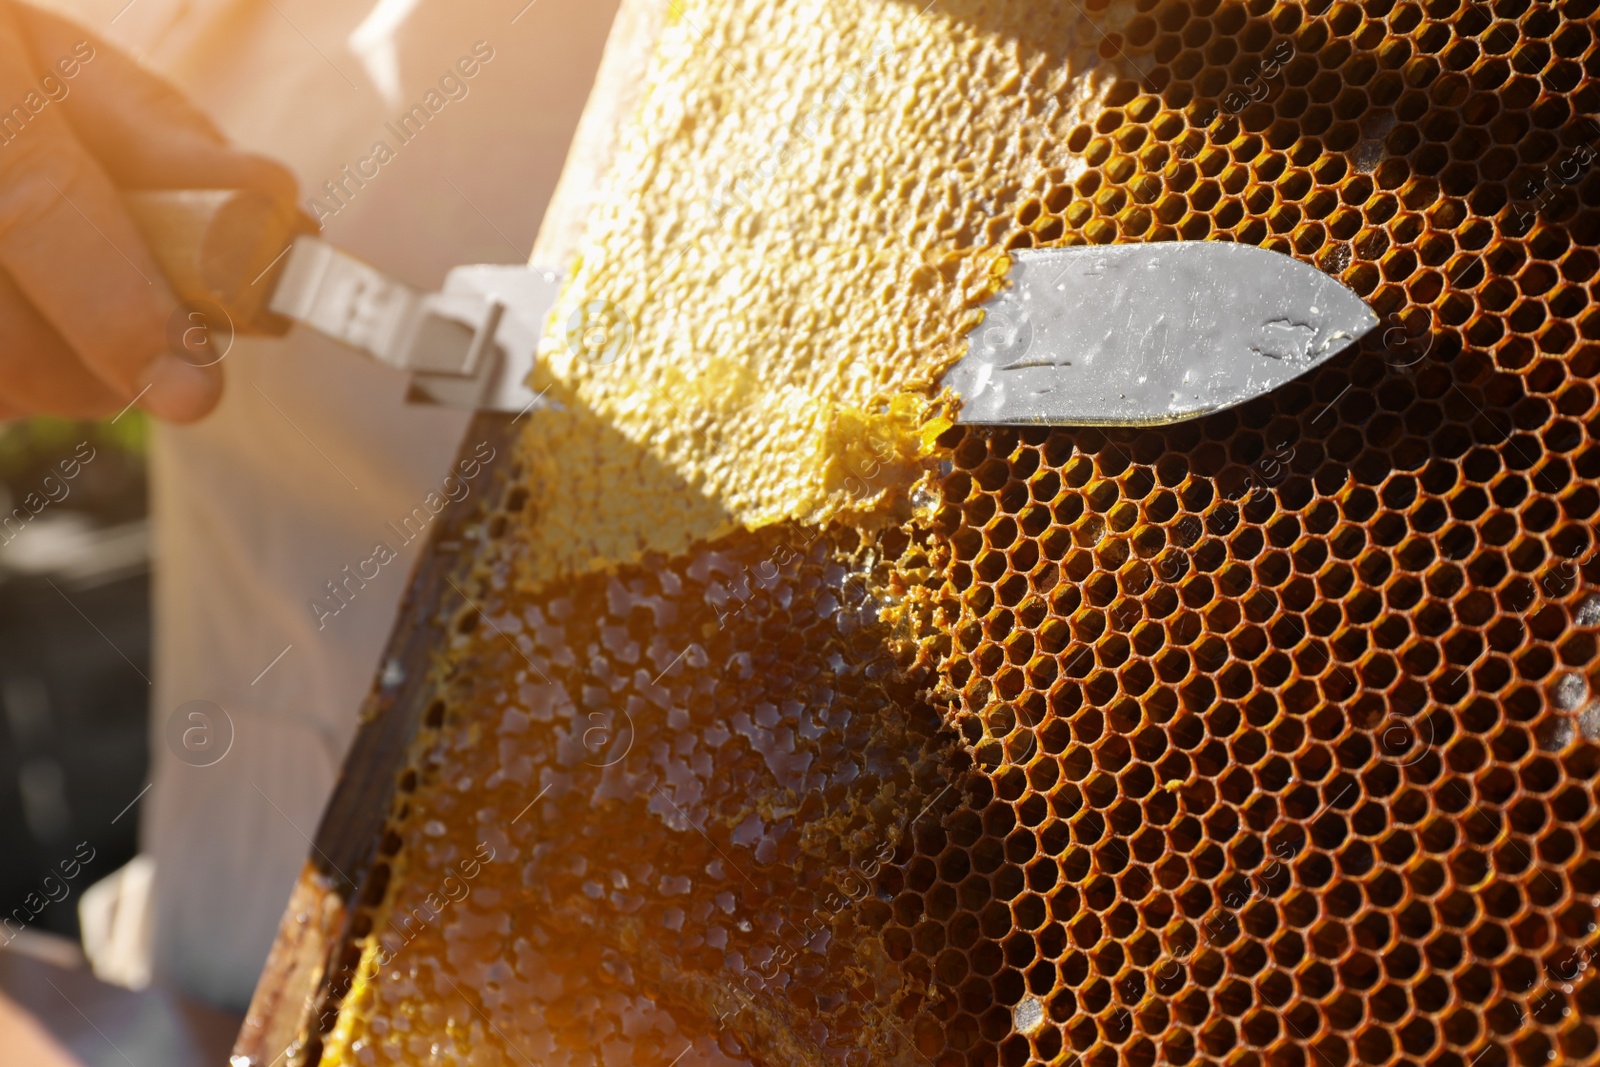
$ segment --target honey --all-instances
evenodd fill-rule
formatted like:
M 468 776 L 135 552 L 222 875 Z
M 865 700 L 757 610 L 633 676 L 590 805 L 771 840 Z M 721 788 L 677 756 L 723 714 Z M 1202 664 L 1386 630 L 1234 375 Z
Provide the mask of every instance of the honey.
M 1600 589 L 1596 559 L 1600 186 L 1595 3 L 935 3 L 676 3 L 569 285 L 570 301 L 604 301 L 628 315 L 629 351 L 605 363 L 552 326 L 543 374 L 565 409 L 529 421 L 518 480 L 438 667 L 450 690 L 415 743 L 349 966 L 356 979 L 318 1046 L 323 1064 L 933 1064 L 1530 1065 L 1598 1062 Z M 1102 430 L 953 428 L 935 388 L 1010 249 L 1068 242 L 1246 240 L 1321 266 L 1366 298 L 1385 325 L 1358 348 L 1242 408 L 1173 426 Z

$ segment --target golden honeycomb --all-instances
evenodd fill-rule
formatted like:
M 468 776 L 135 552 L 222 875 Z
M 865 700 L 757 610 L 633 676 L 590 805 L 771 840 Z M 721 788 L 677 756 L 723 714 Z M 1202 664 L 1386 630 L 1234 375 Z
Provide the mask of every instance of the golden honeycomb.
M 382 980 L 361 984 L 335 1038 L 353 1062 L 423 1062 L 448 1047 L 442 1062 L 495 1063 L 518 1050 L 541 1063 L 669 1061 L 692 1044 L 701 1063 L 738 1056 L 739 1040 L 763 1049 L 770 1063 L 813 1063 L 822 1051 L 873 1047 L 878 1063 L 916 1062 L 894 1051 L 903 1022 L 888 1012 L 923 995 L 874 940 L 889 908 L 881 886 L 899 843 L 917 829 L 935 833 L 951 773 L 966 762 L 893 658 L 882 619 L 893 564 L 854 532 L 786 526 L 713 544 L 677 561 L 652 560 L 533 597 L 509 591 L 462 619 L 459 702 L 473 714 L 434 713 L 416 772 L 402 783 L 402 831 L 386 843 L 376 894 L 394 885 L 367 950 L 388 945 Z M 379 970 L 351 961 L 357 975 Z
M 1481 1067 L 1599 1062 L 1600 706 L 1600 566 L 1589 526 L 1600 507 L 1596 374 L 1600 369 L 1600 135 L 1595 3 L 1150 3 L 1127 6 L 940 4 L 974 76 L 960 90 L 1014 102 L 1044 169 L 1035 181 L 983 175 L 1010 157 L 997 140 L 980 146 L 977 196 L 942 202 L 927 248 L 946 256 L 928 300 L 954 331 L 994 251 L 1061 243 L 1218 239 L 1257 243 L 1321 266 L 1368 299 L 1384 325 L 1356 350 L 1241 408 L 1170 427 L 1107 431 L 943 429 L 924 457 L 870 424 L 861 434 L 876 462 L 836 521 L 753 524 L 764 481 L 730 531 L 711 519 L 584 574 L 529 579 L 527 531 L 548 516 L 549 464 L 532 455 L 483 546 L 471 601 L 440 661 L 452 698 L 435 706 L 417 743 L 317 1040 L 300 1054 L 326 1064 L 1006 1064 Z M 1036 14 L 1030 56 L 1050 58 L 1045 10 L 1107 29 L 1089 38 L 1116 77 L 998 61 Z M 737 72 L 763 41 L 740 37 L 741 4 L 690 7 L 681 31 L 716 43 L 701 59 Z M 831 391 L 864 411 L 873 394 Z

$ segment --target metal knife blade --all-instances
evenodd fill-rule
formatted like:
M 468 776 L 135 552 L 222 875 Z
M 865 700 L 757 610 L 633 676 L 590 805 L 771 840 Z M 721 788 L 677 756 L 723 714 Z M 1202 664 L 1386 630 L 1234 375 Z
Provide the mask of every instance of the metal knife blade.
M 967 353 L 941 380 L 963 400 L 955 421 L 970 424 L 1102 426 L 1158 425 L 1226 409 L 1269 392 L 1337 354 L 1379 324 L 1376 316 L 1355 293 L 1311 265 L 1259 247 L 1227 242 L 1165 242 L 1020 250 L 1013 252 L 1006 288 L 984 305 L 985 321 L 971 334 Z

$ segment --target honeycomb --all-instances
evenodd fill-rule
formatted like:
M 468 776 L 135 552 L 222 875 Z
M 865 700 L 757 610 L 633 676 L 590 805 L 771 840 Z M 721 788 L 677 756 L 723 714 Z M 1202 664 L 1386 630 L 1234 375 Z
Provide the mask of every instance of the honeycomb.
M 1590 527 L 1600 506 L 1600 310 L 1600 138 L 1594 3 L 1142 3 L 1117 7 L 941 2 L 917 23 L 913 6 L 840 3 L 791 19 L 742 3 L 676 9 L 654 107 L 682 103 L 680 120 L 632 132 L 646 182 L 679 173 L 664 140 L 707 154 L 750 117 L 659 89 L 694 64 L 730 84 L 838 62 L 818 37 L 870 40 L 878 17 L 907 30 L 884 55 L 937 112 L 968 118 L 966 159 L 944 160 L 945 142 L 890 140 L 907 109 L 840 109 L 839 148 L 775 181 L 812 182 L 856 145 L 889 146 L 902 174 L 879 173 L 920 243 L 853 292 L 832 290 L 833 319 L 795 319 L 865 354 L 901 330 L 915 357 L 820 373 L 806 433 L 762 404 L 730 413 L 638 370 L 567 368 L 564 418 L 527 431 L 522 484 L 505 500 L 439 669 L 451 695 L 428 714 L 306 1062 L 496 1064 L 1306 1065 L 1599 1063 L 1600 846 L 1600 565 Z M 922 406 L 874 407 L 884 392 L 931 383 L 1005 250 L 1055 243 L 1246 240 L 1316 264 L 1367 298 L 1384 325 L 1358 347 L 1271 395 L 1198 421 L 1126 431 L 947 427 Z M 763 346 L 774 338 L 695 335 L 751 295 L 760 274 L 711 275 L 697 268 L 633 283 L 644 306 L 698 279 L 720 295 L 665 315 L 695 345 Z M 580 455 L 572 427 L 605 424 L 630 400 L 619 382 L 687 405 L 683 442 L 643 445 L 645 417 Z M 581 287 L 625 275 L 605 243 L 628 228 L 679 237 L 690 214 L 673 200 L 649 226 L 620 212 L 586 255 Z M 896 240 L 880 211 L 816 208 L 828 224 Z M 578 549 L 548 540 L 629 506 L 642 511 Z M 863 448 L 879 460 L 829 506 L 838 465 Z M 639 497 L 611 501 L 595 470 L 641 479 Z M 650 534 L 650 503 L 673 485 L 685 500 Z M 769 220 L 751 200 L 737 231 L 759 248 Z M 639 344 L 655 351 L 666 328 L 638 313 Z M 904 301 L 881 290 L 888 276 L 925 283 Z M 763 452 L 750 412 L 772 417 L 776 442 Z M 776 470 L 729 490 L 757 458 Z M 652 269 L 669 253 L 622 242 Z
M 874 1049 L 874 1063 L 915 1063 L 899 1046 L 900 1005 L 913 1014 L 927 989 L 895 965 L 876 935 L 889 910 L 878 885 L 899 845 L 918 827 L 934 830 L 954 770 L 969 762 L 889 652 L 890 560 L 854 532 L 790 526 L 727 539 L 676 560 L 653 560 L 533 596 L 508 589 L 461 619 L 455 643 L 463 674 L 452 699 L 474 714 L 434 713 L 416 770 L 401 785 L 399 820 L 412 829 L 385 842 L 375 895 L 395 885 L 354 974 L 377 975 L 376 951 L 389 955 L 379 981 L 360 983 L 335 1039 L 355 1062 L 496 1062 L 518 1050 L 539 1063 L 665 1062 L 692 1046 L 699 1062 L 736 1062 L 741 1040 L 775 1063 L 843 1062 L 849 1049 Z
M 520 581 L 533 585 L 636 560 L 649 552 L 673 558 L 730 533 L 790 520 L 820 527 L 841 516 L 867 521 L 885 490 L 861 493 L 860 468 L 888 461 L 865 448 L 868 434 L 892 439 L 902 485 L 926 439 L 913 419 L 883 416 L 895 396 L 927 396 L 942 369 L 961 355 L 961 332 L 975 323 L 1003 252 L 971 198 L 974 191 L 1044 186 L 1047 166 L 1076 166 L 1063 140 L 1094 72 L 1097 32 L 1070 4 L 912 5 L 871 0 L 768 5 L 744 0 L 670 0 L 635 119 L 620 133 L 603 191 L 597 194 L 552 330 L 548 330 L 533 384 L 563 405 L 530 426 L 522 451 L 539 521 L 517 524 Z M 602 308 L 631 340 L 621 356 L 606 342 L 591 350 L 568 340 L 569 308 Z M 1049 101 L 1047 114 L 1020 114 L 1009 105 L 1018 92 Z M 1063 43 L 1049 56 L 1019 42 L 1036 38 Z M 997 83 L 992 99 L 969 91 L 978 78 Z

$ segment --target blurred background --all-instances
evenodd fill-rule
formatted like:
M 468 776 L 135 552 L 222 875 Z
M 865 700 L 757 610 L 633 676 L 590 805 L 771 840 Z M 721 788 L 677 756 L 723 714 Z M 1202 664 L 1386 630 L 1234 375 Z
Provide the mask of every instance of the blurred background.
M 0 804 L 0 916 L 32 915 L 28 928 L 78 939 L 78 900 L 82 891 L 132 858 L 136 851 L 137 809 L 125 811 L 147 784 L 150 632 L 149 539 L 146 511 L 146 421 L 133 409 L 113 422 L 89 423 L 47 418 L 16 420 L 0 427 Z M 62 890 L 40 885 L 45 872 L 61 871 L 60 863 L 90 856 L 63 899 L 40 906 L 40 898 Z

